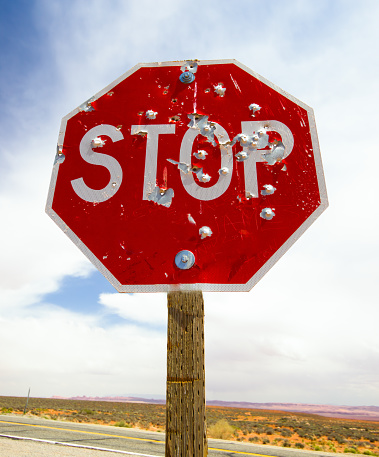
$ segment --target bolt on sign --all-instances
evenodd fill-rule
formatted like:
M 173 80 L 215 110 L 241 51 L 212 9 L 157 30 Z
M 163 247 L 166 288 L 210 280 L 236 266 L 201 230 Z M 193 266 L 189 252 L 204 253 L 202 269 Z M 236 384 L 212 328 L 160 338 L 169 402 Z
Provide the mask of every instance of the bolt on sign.
M 176 290 L 229 291 L 249 291 L 325 209 L 328 204 L 313 110 L 242 64 L 234 60 L 140 63 L 63 118 L 47 204 L 47 213 L 113 285 L 119 292 L 152 292 Z

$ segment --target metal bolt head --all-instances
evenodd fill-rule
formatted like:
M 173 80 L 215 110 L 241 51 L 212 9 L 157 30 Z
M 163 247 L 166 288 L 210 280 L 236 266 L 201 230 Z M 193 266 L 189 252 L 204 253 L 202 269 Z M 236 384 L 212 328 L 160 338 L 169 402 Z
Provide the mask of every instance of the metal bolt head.
M 195 261 L 195 257 L 194 255 L 191 251 L 185 250 L 178 252 L 175 257 L 175 263 L 178 268 L 182 270 L 186 270 L 191 268 L 194 265 Z
M 195 76 L 192 72 L 186 71 L 181 74 L 179 78 L 181 82 L 187 84 L 191 83 L 195 80 Z

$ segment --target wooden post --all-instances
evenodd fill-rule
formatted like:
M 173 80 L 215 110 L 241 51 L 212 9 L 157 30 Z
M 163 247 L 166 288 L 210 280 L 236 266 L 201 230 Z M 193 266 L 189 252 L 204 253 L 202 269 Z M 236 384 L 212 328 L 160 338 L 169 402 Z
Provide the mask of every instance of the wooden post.
M 168 292 L 168 328 L 167 351 L 167 384 L 166 407 L 166 438 L 165 457 L 202 457 L 207 456 L 208 450 L 207 445 L 205 415 L 205 380 L 204 357 L 204 303 L 201 290 L 194 292 Z

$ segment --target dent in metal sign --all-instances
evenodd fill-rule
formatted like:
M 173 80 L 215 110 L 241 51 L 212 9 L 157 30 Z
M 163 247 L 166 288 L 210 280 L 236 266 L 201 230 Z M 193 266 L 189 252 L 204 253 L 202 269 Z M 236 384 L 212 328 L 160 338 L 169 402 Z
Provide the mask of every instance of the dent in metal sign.
M 306 105 L 283 91 L 235 60 L 193 61 L 139 64 L 63 118 L 46 210 L 51 217 L 120 292 L 141 292 L 181 290 L 226 291 L 248 291 L 288 249 L 328 205 L 313 111 Z

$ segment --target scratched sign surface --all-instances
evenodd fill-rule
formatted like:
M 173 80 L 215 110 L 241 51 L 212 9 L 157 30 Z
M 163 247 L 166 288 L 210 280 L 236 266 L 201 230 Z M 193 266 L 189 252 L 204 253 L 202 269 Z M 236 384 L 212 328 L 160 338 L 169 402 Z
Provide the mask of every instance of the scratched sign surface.
M 48 214 L 120 292 L 149 292 L 181 289 L 211 291 L 249 291 L 256 283 L 323 211 L 328 205 L 313 110 L 235 60 L 192 61 L 139 64 L 65 117 L 62 122 L 46 210 Z

